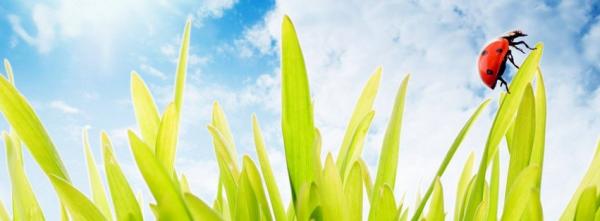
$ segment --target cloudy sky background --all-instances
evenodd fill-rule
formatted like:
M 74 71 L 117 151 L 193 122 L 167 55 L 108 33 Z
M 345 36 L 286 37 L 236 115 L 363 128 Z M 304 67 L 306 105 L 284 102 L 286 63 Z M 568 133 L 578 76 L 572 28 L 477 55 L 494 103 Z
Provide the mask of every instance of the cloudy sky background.
M 497 100 L 500 90 L 490 91 L 483 86 L 476 71 L 475 63 L 480 48 L 488 41 L 511 29 L 519 28 L 530 34 L 525 40 L 531 44 L 540 41 L 546 43 L 541 67 L 545 77 L 548 96 L 548 120 L 542 197 L 546 218 L 554 220 L 558 218 L 584 173 L 594 152 L 600 132 L 600 1 L 495 1 L 483 3 L 468 1 L 289 1 L 209 0 L 178 3 L 167 1 L 92 1 L 59 0 L 45 3 L 30 1 L 3 1 L 0 5 L 0 57 L 9 59 L 13 66 L 17 86 L 33 105 L 53 139 L 76 186 L 87 194 L 89 190 L 81 141 L 81 129 L 88 126 L 96 161 L 100 163 L 99 134 L 103 129 L 111 135 L 120 162 L 135 189 L 143 192 L 146 205 L 152 199 L 139 174 L 127 145 L 126 129 L 137 129 L 130 101 L 129 84 L 130 71 L 137 70 L 149 86 L 162 111 L 171 97 L 180 38 L 185 19 L 192 16 L 193 24 L 190 58 L 184 104 L 184 118 L 178 152 L 177 170 L 189 177 L 193 192 L 212 203 L 217 189 L 218 169 L 207 129 L 212 101 L 219 101 L 228 116 L 240 153 L 254 156 L 250 119 L 251 113 L 257 113 L 265 134 L 271 159 L 283 194 L 289 199 L 280 127 L 279 42 L 282 14 L 289 14 L 296 26 L 304 53 L 315 106 L 315 121 L 323 136 L 323 156 L 329 151 L 337 153 L 347 123 L 363 85 L 376 67 L 383 66 L 383 79 L 375 105 L 376 115 L 365 145 L 364 156 L 374 174 L 386 123 L 391 111 L 395 92 L 405 74 L 411 74 L 402 132 L 396 196 L 406 193 L 406 201 L 413 203 L 418 191 L 424 191 L 453 139 L 477 105 L 487 98 Z M 447 213 L 452 213 L 457 179 L 469 151 L 481 155 L 496 104 L 489 107 L 473 127 L 443 178 Z M 58 202 L 48 180 L 25 150 L 26 168 L 31 182 L 47 217 L 52 220 L 59 217 Z M 10 187 L 7 169 L 0 171 L 0 199 L 10 207 Z M 6 155 L 4 149 L 0 153 L 0 165 L 6 165 Z M 521 62 L 525 56 L 515 51 L 516 62 Z M 0 129 L 8 129 L 7 123 L 1 120 Z M 502 159 L 507 160 L 507 152 L 503 145 Z M 151 218 L 148 208 L 144 207 L 147 218 Z M 508 68 L 511 77 L 515 69 Z

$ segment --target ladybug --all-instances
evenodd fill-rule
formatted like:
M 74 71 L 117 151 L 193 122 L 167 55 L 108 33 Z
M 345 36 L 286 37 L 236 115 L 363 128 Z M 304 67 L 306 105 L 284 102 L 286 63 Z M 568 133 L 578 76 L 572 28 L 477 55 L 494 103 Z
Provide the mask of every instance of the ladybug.
M 522 49 L 516 46 L 523 44 L 526 48 L 533 50 L 536 48 L 531 48 L 528 44 L 523 41 L 515 41 L 517 38 L 526 36 L 528 35 L 519 30 L 514 30 L 494 40 L 486 45 L 480 54 L 478 60 L 478 67 L 480 76 L 482 80 L 489 88 L 494 89 L 498 80 L 500 83 L 500 87 L 505 86 L 507 93 L 510 93 L 507 83 L 502 77 L 506 67 L 506 60 L 510 61 L 518 70 L 519 66 L 515 64 L 509 45 L 523 53 L 525 53 Z

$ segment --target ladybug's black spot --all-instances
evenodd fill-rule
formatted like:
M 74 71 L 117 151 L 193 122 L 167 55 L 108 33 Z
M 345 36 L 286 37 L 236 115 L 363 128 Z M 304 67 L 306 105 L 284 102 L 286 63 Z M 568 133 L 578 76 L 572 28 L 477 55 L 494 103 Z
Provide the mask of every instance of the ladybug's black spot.
M 493 75 L 493 71 L 491 69 L 487 69 L 486 73 L 489 75 Z
M 497 54 L 498 53 L 502 53 L 503 49 L 501 48 L 497 48 L 499 49 L 496 49 Z
M 481 56 L 485 56 L 487 53 L 487 52 L 485 49 L 483 52 L 482 50 Z

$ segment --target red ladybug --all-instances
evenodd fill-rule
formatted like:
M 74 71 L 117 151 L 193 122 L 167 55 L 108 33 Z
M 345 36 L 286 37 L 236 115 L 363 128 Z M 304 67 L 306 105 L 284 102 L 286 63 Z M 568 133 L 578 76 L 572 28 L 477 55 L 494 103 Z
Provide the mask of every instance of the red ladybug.
M 489 88 L 494 89 L 498 80 L 501 82 L 500 86 L 505 85 L 507 93 L 510 93 L 507 83 L 502 77 L 506 67 L 506 61 L 508 60 L 518 69 L 519 67 L 515 63 L 509 46 L 513 47 L 523 53 L 526 53 L 521 49 L 516 46 L 522 44 L 530 50 L 534 50 L 536 48 L 531 48 L 528 44 L 523 41 L 514 42 L 516 38 L 527 36 L 528 35 L 519 30 L 513 30 L 486 45 L 482 51 L 478 59 L 478 63 L 479 73 L 482 80 Z

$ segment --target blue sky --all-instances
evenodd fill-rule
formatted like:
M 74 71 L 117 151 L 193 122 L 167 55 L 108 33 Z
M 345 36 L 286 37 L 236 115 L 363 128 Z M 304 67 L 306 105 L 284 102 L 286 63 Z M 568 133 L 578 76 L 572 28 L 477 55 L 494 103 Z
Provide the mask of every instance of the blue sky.
M 323 150 L 336 153 L 353 106 L 363 84 L 377 66 L 382 66 L 384 71 L 381 89 L 375 104 L 376 115 L 366 145 L 364 155 L 373 173 L 395 90 L 406 73 L 412 74 L 402 134 L 397 195 L 408 191 L 407 200 L 414 200 L 417 191 L 424 188 L 454 137 L 473 109 L 485 98 L 497 98 L 499 90 L 489 91 L 480 81 L 475 68 L 475 59 L 481 47 L 488 41 L 511 29 L 518 28 L 528 33 L 527 43 L 545 42 L 542 66 L 548 91 L 548 129 L 546 161 L 542 194 L 548 219 L 557 218 L 586 169 L 600 132 L 600 3 L 592 1 L 494 1 L 486 4 L 467 1 L 382 1 L 375 3 L 356 1 L 288 1 L 210 0 L 175 3 L 168 1 L 89 1 L 83 4 L 73 0 L 58 0 L 41 3 L 34 1 L 7 1 L 0 3 L 0 57 L 9 59 L 14 69 L 17 86 L 33 105 L 53 139 L 76 185 L 83 191 L 89 191 L 81 142 L 81 128 L 88 127 L 97 162 L 101 162 L 98 136 L 101 130 L 107 131 L 115 144 L 119 160 L 131 178 L 130 182 L 143 193 L 147 204 L 151 199 L 140 178 L 126 144 L 125 130 L 136 129 L 129 93 L 129 80 L 132 69 L 139 72 L 149 86 L 162 111 L 171 95 L 176 58 L 184 22 L 190 16 L 194 21 L 184 105 L 184 118 L 177 162 L 178 171 L 189 176 L 193 192 L 211 201 L 216 190 L 217 168 L 206 128 L 213 100 L 218 100 L 228 115 L 239 151 L 254 156 L 250 130 L 250 115 L 255 112 L 261 120 L 280 186 L 287 189 L 279 124 L 279 26 L 283 14 L 289 14 L 296 24 L 308 68 L 315 105 L 316 123 L 323 135 Z M 456 180 L 468 152 L 480 153 L 493 115 L 489 110 L 477 123 L 443 179 L 448 205 L 452 204 Z M 28 174 L 47 216 L 53 219 L 58 216 L 57 202 L 51 188 L 33 160 L 25 153 Z M 6 170 L 0 170 L 0 200 L 10 202 L 10 187 Z M 5 162 L 5 152 L 0 150 L 0 165 Z M 7 129 L 6 122 L 0 121 L 0 129 Z M 517 63 L 525 57 L 516 52 Z

